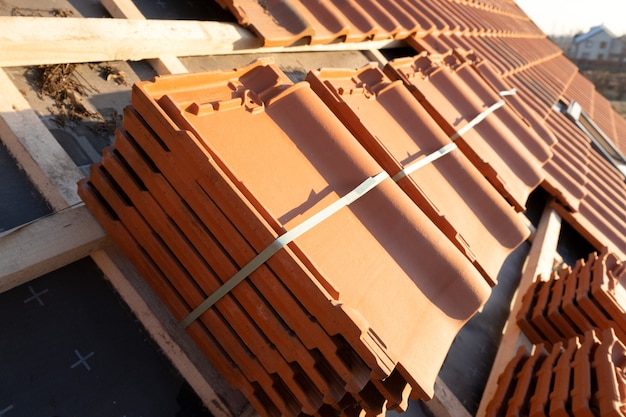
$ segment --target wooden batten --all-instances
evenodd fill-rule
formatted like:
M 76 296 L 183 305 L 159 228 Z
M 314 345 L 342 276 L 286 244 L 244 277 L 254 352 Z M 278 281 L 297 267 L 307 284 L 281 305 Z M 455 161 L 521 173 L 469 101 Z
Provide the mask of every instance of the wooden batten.
M 518 288 L 511 303 L 509 318 L 503 331 L 503 335 L 476 416 L 481 417 L 485 415 L 486 407 L 496 391 L 498 378 L 509 361 L 515 356 L 515 352 L 520 345 L 525 344 L 530 350 L 532 345 L 526 338 L 517 324 L 515 319 L 522 306 L 522 298 L 531 284 L 541 276 L 549 277 L 553 269 L 554 261 L 557 256 L 556 250 L 561 229 L 561 217 L 547 204 L 533 238 L 533 242 L 524 267 Z
M 141 19 L 61 18 L 11 16 L 0 18 L 0 27 L 4 28 L 0 36 L 0 66 L 22 66 L 67 63 L 152 59 L 164 56 L 198 56 L 257 53 L 310 52 L 378 49 L 405 45 L 402 41 L 387 40 L 323 45 L 312 45 L 281 47 L 262 47 L 262 41 L 246 29 L 236 24 L 202 21 L 152 20 Z

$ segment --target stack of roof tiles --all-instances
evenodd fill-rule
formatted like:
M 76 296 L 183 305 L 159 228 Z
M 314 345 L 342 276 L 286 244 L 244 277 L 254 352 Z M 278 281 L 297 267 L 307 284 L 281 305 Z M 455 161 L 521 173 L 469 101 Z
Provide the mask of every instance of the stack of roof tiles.
M 626 278 L 626 265 L 618 260 L 614 254 L 605 252 L 598 256 L 594 253 L 586 260 L 578 260 L 574 268 L 566 267 L 555 273 L 547 280 L 537 279 L 523 297 L 522 307 L 516 321 L 532 343 L 544 343 L 548 346 L 578 335 L 595 328 L 605 329 L 613 327 L 620 340 L 626 343 L 626 317 L 624 309 L 626 305 L 626 290 L 623 285 Z
M 114 144 L 79 185 L 80 196 L 178 319 L 187 323 L 191 313 L 242 268 L 249 277 L 191 322 L 188 331 L 217 368 L 264 415 L 382 413 L 386 408 L 405 409 L 409 397 L 431 399 L 436 376 L 457 330 L 486 302 L 503 261 L 529 234 L 520 217 L 458 148 L 416 171 L 398 176 L 402 169 L 452 142 L 401 81 L 392 81 L 372 65 L 351 74 L 321 71 L 309 74 L 310 82 L 293 83 L 269 60 L 258 60 L 247 66 L 228 71 L 162 77 L 136 85 Z M 280 239 L 355 190 L 364 182 L 383 178 L 375 187 L 298 237 L 279 246 Z M 277 253 L 247 272 L 248 263 L 274 247 Z M 343 97 L 338 107 L 332 105 L 333 97 Z M 335 88 L 351 92 L 344 97 Z M 328 101 L 328 108 L 314 90 Z
M 497 390 L 486 408 L 485 417 L 522 415 L 533 417 L 556 416 L 626 416 L 626 380 L 623 375 L 626 357 L 626 347 L 615 335 L 611 327 L 602 331 L 592 330 L 585 332 L 583 336 L 573 337 L 564 342 L 556 342 L 548 352 L 542 345 L 536 345 L 531 355 L 524 346 L 520 347 L 515 357 L 510 361 L 498 380 Z
M 517 354 L 507 365 L 498 380 L 498 386 L 486 409 L 485 416 L 516 415 L 526 415 L 531 417 L 564 415 L 581 416 L 626 416 L 626 380 L 624 376 L 626 361 L 625 305 L 623 281 L 626 277 L 626 265 L 613 254 L 605 251 L 599 255 L 591 254 L 587 260 L 578 260 L 574 268 L 566 267 L 555 273 L 547 280 L 537 279 L 524 296 L 517 323 L 535 346 L 531 355 L 523 345 L 519 348 Z
M 163 77 L 133 86 L 132 105 L 126 111 L 114 145 L 79 186 L 80 196 L 178 319 L 225 378 L 241 390 L 263 416 L 381 414 L 386 408 L 405 409 L 408 397 L 430 399 L 438 370 L 457 331 L 484 303 L 507 255 L 528 236 L 521 219 L 530 194 L 539 186 L 553 196 L 556 211 L 598 250 L 607 247 L 616 258 L 626 258 L 626 186 L 623 175 L 595 150 L 591 140 L 562 110 L 576 104 L 617 147 L 626 152 L 626 122 L 511 0 L 354 1 L 334 2 L 220 0 L 241 22 L 256 31 L 270 45 L 405 38 L 416 55 L 391 61 L 381 70 L 373 64 L 359 69 L 321 69 L 309 72 L 307 81 L 294 84 L 274 65 L 263 60 L 231 71 Z M 586 331 L 619 320 L 603 305 L 608 316 L 599 316 L 600 292 L 595 292 L 589 266 L 604 262 L 591 259 L 549 283 L 537 284 L 543 297 L 567 292 L 569 302 L 595 307 L 593 320 L 582 325 L 563 313 L 540 318 L 566 321 L 572 328 L 557 329 L 561 338 L 542 339 L 545 346 L 554 345 L 549 357 L 563 356 L 557 345 L 573 334 L 570 330 Z M 581 356 L 610 350 L 617 359 L 622 345 L 603 332 L 584 339 L 598 341 Z M 247 278 L 211 306 L 197 310 L 228 280 L 243 273 Z M 309 221 L 339 201 L 350 205 L 309 228 Z M 594 373 L 610 372 L 607 360 L 597 359 Z M 307 230 L 290 241 L 281 241 L 291 230 Z M 574 310 L 555 301 L 550 312 Z M 548 361 L 540 348 L 534 364 Z M 375 183 L 362 195 L 360 184 Z M 586 278 L 592 285 L 576 293 Z

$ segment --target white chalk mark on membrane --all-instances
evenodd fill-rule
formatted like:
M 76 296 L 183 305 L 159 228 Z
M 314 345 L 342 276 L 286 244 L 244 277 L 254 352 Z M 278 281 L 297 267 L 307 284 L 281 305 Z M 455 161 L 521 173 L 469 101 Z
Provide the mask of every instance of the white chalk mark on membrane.
M 44 302 L 42 301 L 41 296 L 42 295 L 48 292 L 48 289 L 45 289 L 39 292 L 36 292 L 33 288 L 33 287 L 29 285 L 29 291 L 31 292 L 32 296 L 24 300 L 25 304 L 33 300 L 37 300 L 37 302 L 41 305 L 39 306 L 44 306 Z
M 4 417 L 6 413 L 7 413 L 13 409 L 14 407 L 14 405 L 9 405 L 9 406 L 1 410 L 0 411 L 0 417 Z
M 90 358 L 95 354 L 94 352 L 90 352 L 90 353 L 83 357 L 79 351 L 78 350 L 74 350 L 75 354 L 80 359 L 69 367 L 72 369 L 80 365 L 84 365 L 87 370 L 90 372 L 91 368 L 86 360 Z

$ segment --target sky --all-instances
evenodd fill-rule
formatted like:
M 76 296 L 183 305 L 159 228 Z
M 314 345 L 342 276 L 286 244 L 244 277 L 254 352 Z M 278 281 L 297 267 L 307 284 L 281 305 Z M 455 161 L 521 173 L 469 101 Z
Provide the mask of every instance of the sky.
M 586 32 L 592 27 L 602 24 L 614 34 L 618 36 L 626 34 L 626 15 L 626 0 L 515 0 L 516 4 L 548 35 L 572 35 Z

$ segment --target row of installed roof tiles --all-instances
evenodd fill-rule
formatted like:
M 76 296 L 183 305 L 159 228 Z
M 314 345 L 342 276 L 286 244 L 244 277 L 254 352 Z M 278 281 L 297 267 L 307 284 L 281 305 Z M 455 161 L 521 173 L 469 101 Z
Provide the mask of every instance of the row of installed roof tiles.
M 512 1 L 484 2 L 449 0 L 416 1 L 402 0 L 367 1 L 346 0 L 313 1 L 301 0 L 275 1 L 239 0 L 217 0 L 223 7 L 229 9 L 241 24 L 248 26 L 262 38 L 266 46 L 287 45 L 304 42 L 313 44 L 324 43 L 360 41 L 368 39 L 405 39 L 412 36 L 446 36 L 452 34 L 462 36 L 506 36 L 523 34 L 527 36 L 543 36 L 541 32 Z

